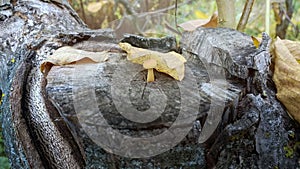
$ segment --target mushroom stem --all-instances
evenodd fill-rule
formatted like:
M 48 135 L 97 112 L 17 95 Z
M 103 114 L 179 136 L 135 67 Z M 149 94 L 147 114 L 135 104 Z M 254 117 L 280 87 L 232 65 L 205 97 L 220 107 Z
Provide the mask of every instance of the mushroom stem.
M 147 82 L 153 82 L 154 80 L 154 75 L 153 68 L 149 68 L 151 69 L 148 69 L 147 80 Z

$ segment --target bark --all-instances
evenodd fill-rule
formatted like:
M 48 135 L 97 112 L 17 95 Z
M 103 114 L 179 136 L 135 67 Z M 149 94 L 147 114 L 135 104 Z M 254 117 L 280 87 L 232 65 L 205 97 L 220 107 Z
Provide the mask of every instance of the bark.
M 85 162 L 79 146 L 64 122 L 53 121 L 59 116 L 57 111 L 53 105 L 47 100 L 44 88 L 45 84 L 45 80 L 39 69 L 39 65 L 47 53 L 65 43 L 63 38 L 56 38 L 64 35 L 64 31 L 82 30 L 86 29 L 84 24 L 77 15 L 70 7 L 68 3 L 56 1 L 55 2 L 31 1 L 17 1 L 10 3 L 2 4 L 1 15 L 3 19 L 1 22 L 2 31 L 1 29 L 1 89 L 6 96 L 1 107 L 2 116 L 3 134 L 5 139 L 6 151 L 10 160 L 12 168 L 82 168 Z M 51 15 L 48 14 L 51 10 Z
M 235 29 L 236 28 L 235 13 L 235 1 L 233 0 L 217 0 L 218 15 L 219 21 L 219 27 L 226 27 Z
M 299 154 L 295 151 L 292 156 L 287 156 L 285 150 L 299 141 L 299 131 L 297 126 L 288 116 L 284 108 L 275 97 L 275 87 L 270 77 L 269 65 L 270 59 L 269 49 L 270 39 L 267 35 L 263 35 L 263 42 L 257 50 L 253 45 L 250 37 L 237 31 L 222 28 L 214 29 L 199 28 L 195 31 L 184 33 L 180 45 L 180 49 L 176 49 L 173 38 L 157 39 L 126 35 L 123 40 L 136 46 L 165 52 L 174 50 L 182 53 L 187 60 L 185 78 L 179 82 L 164 74 L 155 71 L 156 82 L 149 84 L 145 82 L 146 70 L 141 70 L 142 66 L 128 62 L 124 52 L 118 47 L 114 32 L 110 30 L 89 30 L 67 3 L 58 1 L 26 1 L 2 4 L 0 13 L 2 31 L 0 33 L 0 61 L 1 93 L 5 94 L 1 108 L 3 133 L 5 140 L 6 151 L 13 168 L 187 168 L 210 168 L 214 166 L 218 168 L 279 168 L 298 167 Z M 63 66 L 53 66 L 47 76 L 40 71 L 40 63 L 51 53 L 61 46 L 72 46 L 78 49 L 89 51 L 106 51 L 109 55 L 107 62 L 90 64 L 75 64 Z M 153 112 L 161 116 L 147 123 L 133 122 L 123 117 L 117 106 L 122 106 L 129 110 L 148 111 L 153 100 L 158 108 L 165 102 L 162 112 Z M 156 145 L 151 145 L 149 139 L 138 142 L 120 139 L 118 133 L 114 135 L 115 131 L 135 138 L 157 136 L 167 130 L 171 131 L 172 139 L 163 139 Z M 155 146 L 167 147 L 174 144 L 174 140 L 178 141 L 174 148 L 150 157 L 132 158 L 135 154 L 131 152 L 136 148 L 140 148 L 146 153 L 153 153 Z M 124 156 L 113 154 L 119 148 L 128 150 Z M 183 129 L 189 129 L 183 138 L 179 137 Z M 180 124 L 176 126 L 177 118 L 184 117 Z M 124 88 L 128 89 L 129 96 L 124 97 Z M 100 124 L 104 118 L 108 123 Z M 107 147 L 101 146 L 105 143 L 109 143 Z M 136 72 L 132 77 L 130 72 Z M 146 114 L 142 119 L 148 119 Z M 181 116 L 182 110 L 185 114 Z
M 280 23 L 276 24 L 276 36 L 280 37 L 281 39 L 285 39 L 287 30 L 289 25 L 290 25 L 294 10 L 293 0 L 286 0 L 285 3 L 285 9 L 280 9 L 280 12 L 284 13 L 282 15 L 281 13 Z

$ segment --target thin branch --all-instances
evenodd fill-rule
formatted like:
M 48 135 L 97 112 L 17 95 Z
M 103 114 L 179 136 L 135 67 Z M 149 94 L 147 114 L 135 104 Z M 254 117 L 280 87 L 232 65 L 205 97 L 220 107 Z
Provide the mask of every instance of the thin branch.
M 138 14 L 132 9 L 133 10 L 129 9 L 130 7 L 129 8 L 130 4 L 127 2 L 129 1 L 121 0 L 117 0 L 122 4 L 123 4 L 126 9 L 127 10 L 131 11 L 127 14 L 134 15 L 138 15 L 140 17 L 144 17 L 150 14 L 150 15 L 153 14 L 160 13 L 164 13 L 168 11 L 176 8 L 176 6 L 181 6 L 192 2 L 194 0 L 188 0 L 185 2 L 179 3 L 181 4 L 176 4 L 171 6 L 165 7 L 167 8 L 159 9 L 154 11 L 142 13 Z M 127 8 L 128 7 L 128 10 Z
M 286 0 L 285 4 L 286 6 L 286 12 L 283 8 L 283 10 L 285 14 L 285 18 L 281 23 L 276 25 L 276 36 L 278 36 L 282 39 L 285 39 L 286 34 L 288 26 L 289 26 L 291 18 L 292 18 L 294 10 L 293 1 L 294 0 Z
M 124 20 L 127 19 L 131 21 L 134 25 L 136 30 L 138 30 L 139 33 L 142 34 L 142 32 L 139 27 L 136 23 L 137 18 L 143 18 L 150 15 L 162 13 L 166 13 L 164 12 L 174 9 L 175 7 L 176 9 L 176 4 L 165 8 L 150 12 L 141 13 L 139 14 L 135 13 L 134 15 L 130 16 L 124 16 L 116 27 L 116 29 L 122 28 L 121 27 L 123 23 L 124 25 Z M 171 27 L 172 26 L 168 25 L 169 26 L 168 30 L 169 29 L 179 34 L 181 34 L 179 30 L 178 31 L 177 22 L 174 29 L 170 29 Z M 188 0 L 185 2 L 181 2 L 183 3 L 177 4 L 178 7 L 179 6 L 184 5 L 192 2 L 192 0 Z M 120 4 L 121 3 L 123 2 L 120 2 L 125 0 L 119 0 Z M 125 3 L 128 5 L 130 5 L 127 2 Z
M 151 14 L 160 13 L 164 13 L 168 11 L 176 8 L 176 4 L 165 8 L 153 11 L 146 13 L 138 15 L 140 16 L 145 16 Z M 183 2 L 179 4 L 177 4 L 177 6 L 181 6 L 192 2 L 194 0 L 188 0 L 185 2 Z
M 86 22 L 86 18 L 85 13 L 84 5 L 82 0 L 80 0 L 80 7 L 82 11 L 82 17 L 85 22 Z
M 178 3 L 177 5 L 178 1 L 179 0 L 175 0 L 175 22 L 176 28 L 178 24 L 177 23 L 177 11 L 178 5 L 177 7 Z
M 178 33 L 179 32 L 181 34 L 180 30 L 178 29 L 177 16 L 177 11 L 178 5 L 177 7 L 178 3 L 178 0 L 176 0 L 175 3 L 175 27 Z
M 134 9 L 132 4 L 128 3 L 130 2 L 126 0 L 118 0 L 118 2 L 122 4 L 125 8 L 129 15 L 134 15 L 138 13 L 134 10 Z
M 266 0 L 266 4 L 265 19 L 265 32 L 268 34 L 270 34 L 270 2 L 271 4 L 270 0 Z
M 243 32 L 248 22 L 249 17 L 252 10 L 253 5 L 255 0 L 247 0 L 245 4 L 243 12 L 238 24 L 237 29 L 239 31 Z
M 289 15 L 286 10 L 283 10 L 284 16 L 285 14 L 285 19 L 289 21 L 289 22 L 293 27 L 296 31 L 297 27 L 294 23 L 293 23 L 291 19 L 293 12 L 291 13 L 290 9 L 291 11 L 290 7 L 289 10 L 290 8 L 289 12 L 290 10 Z M 292 5 L 292 10 L 294 7 L 294 5 Z

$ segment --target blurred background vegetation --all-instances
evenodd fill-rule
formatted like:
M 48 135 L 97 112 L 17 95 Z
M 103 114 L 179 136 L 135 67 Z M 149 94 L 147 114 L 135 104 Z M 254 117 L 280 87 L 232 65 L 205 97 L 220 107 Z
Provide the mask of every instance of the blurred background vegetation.
M 175 4 L 176 0 L 70 0 L 70 3 L 80 16 L 90 28 L 95 29 L 109 27 L 109 23 L 115 20 L 121 19 L 123 16 L 137 14 L 145 12 L 152 12 L 156 13 L 161 12 L 174 16 L 175 12 Z M 271 7 L 269 15 L 270 19 L 270 35 L 274 38 L 276 35 L 276 25 L 282 24 L 285 20 L 289 20 L 285 39 L 300 40 L 299 36 L 300 12 L 300 0 L 271 0 Z M 217 9 L 216 1 L 192 0 L 178 0 L 177 16 L 178 24 L 188 21 L 198 19 L 209 19 Z M 254 3 L 253 8 L 244 32 L 250 35 L 258 37 L 265 31 L 266 1 L 264 0 L 256 0 Z M 247 0 L 235 0 L 236 22 L 238 22 L 243 12 L 244 5 Z M 289 17 L 290 9 L 293 9 L 292 13 L 292 17 Z M 287 8 L 286 3 L 290 3 Z M 232 8 L 227 10 L 233 10 Z
M 93 29 L 106 28 L 111 26 L 112 21 L 118 20 L 125 16 L 147 12 L 151 12 L 155 14 L 160 13 L 165 13 L 170 15 L 171 20 L 175 18 L 175 7 L 177 6 L 177 16 L 178 24 L 192 20 L 199 19 L 209 19 L 217 9 L 216 1 L 192 0 L 178 0 L 177 5 L 175 4 L 176 0 L 69 0 L 69 2 L 88 26 Z M 270 34 L 273 39 L 276 35 L 276 27 L 286 21 L 288 24 L 286 31 L 285 39 L 296 40 L 300 40 L 299 32 L 300 16 L 300 0 L 271 0 L 271 10 L 268 15 L 270 18 Z M 255 37 L 260 37 L 261 33 L 265 31 L 266 1 L 262 0 L 256 0 L 254 5 L 244 32 Z M 0 169 L 5 169 L 9 168 L 8 160 L 5 156 L 5 152 L 2 139 L 2 135 L 0 135 Z M 237 23 L 243 12 L 244 5 L 247 0 L 235 0 L 236 19 Z M 163 31 L 164 27 L 161 27 L 155 31 Z M 142 19 L 147 18 L 146 14 Z M 291 15 L 291 8 L 292 10 L 292 18 Z M 227 10 L 233 10 L 232 8 Z M 285 4 L 289 3 L 289 5 Z

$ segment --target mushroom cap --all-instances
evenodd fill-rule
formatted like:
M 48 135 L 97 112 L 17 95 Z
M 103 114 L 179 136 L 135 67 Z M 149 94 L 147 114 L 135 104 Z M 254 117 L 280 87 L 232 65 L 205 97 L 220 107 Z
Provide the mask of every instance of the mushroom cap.
M 143 66 L 145 69 L 149 69 L 154 68 L 157 66 L 157 61 L 154 59 L 151 59 L 147 60 L 143 62 Z
M 142 64 L 144 68 L 149 70 L 154 69 L 155 69 L 159 72 L 165 73 L 169 75 L 175 79 L 181 81 L 184 77 L 184 64 L 186 60 L 183 56 L 173 51 L 172 52 L 164 53 L 159 52 L 141 48 L 134 47 L 127 43 L 119 43 L 120 47 L 121 48 L 127 52 L 127 59 L 133 63 Z

